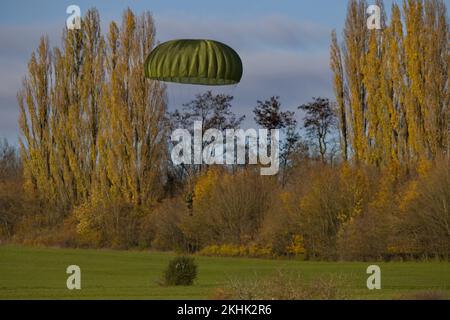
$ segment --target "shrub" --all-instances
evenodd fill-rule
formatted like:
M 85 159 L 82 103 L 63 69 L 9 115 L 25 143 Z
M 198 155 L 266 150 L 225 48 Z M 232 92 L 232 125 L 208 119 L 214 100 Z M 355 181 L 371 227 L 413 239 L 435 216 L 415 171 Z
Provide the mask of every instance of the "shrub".
M 389 246 L 393 232 L 393 226 L 395 223 L 395 217 L 392 211 L 386 209 L 385 212 L 372 209 L 358 216 L 344 224 L 339 231 L 338 242 L 338 246 L 339 258 L 344 260 L 375 261 L 385 259 L 389 253 Z
M 296 234 L 295 233 L 292 237 L 291 243 L 287 246 L 287 249 L 290 254 L 294 256 L 296 256 L 301 255 L 305 253 L 304 242 L 303 236 Z
M 394 231 L 394 227 L 397 222 L 398 210 L 398 201 L 397 196 L 399 183 L 390 169 L 384 170 L 382 174 L 376 176 L 374 180 L 379 184 L 376 188 L 371 188 L 368 190 L 374 190 L 372 198 L 363 212 L 344 222 L 339 231 L 338 236 L 338 248 L 339 258 L 347 260 L 357 260 L 372 261 L 385 259 L 389 254 L 389 248 L 393 239 Z
M 256 239 L 271 200 L 273 189 L 273 177 L 263 177 L 259 175 L 259 171 L 248 170 L 239 170 L 233 174 L 222 172 L 218 180 L 214 174 L 207 174 L 199 178 L 195 190 L 193 206 L 193 215 L 186 226 L 187 234 L 199 236 L 200 247 L 213 244 L 232 244 L 236 245 L 247 244 Z
M 446 258 L 450 257 L 450 165 L 449 160 L 442 160 L 441 162 L 437 162 L 436 166 L 424 175 L 419 178 L 416 183 L 410 183 L 410 189 L 404 194 L 402 208 L 404 209 L 400 231 L 404 240 L 411 247 L 427 256 L 437 256 Z
M 155 209 L 153 213 L 149 216 L 149 220 L 146 224 L 146 228 L 144 231 L 148 237 L 153 232 L 153 239 L 149 239 L 153 248 L 159 250 L 174 250 L 180 252 L 192 252 L 196 250 L 197 246 L 196 235 L 193 233 L 191 237 L 185 229 L 185 226 L 191 218 L 186 202 L 180 197 L 171 199 L 167 199 Z
M 298 214 L 299 192 L 290 191 L 292 192 L 284 192 L 280 193 L 271 206 L 269 211 L 264 220 L 262 229 L 260 233 L 259 242 L 269 244 L 275 256 L 282 256 L 297 255 L 300 250 L 298 240 L 302 239 L 301 230 L 298 223 L 295 218 Z
M 165 285 L 172 286 L 172 285 L 179 286 L 187 286 L 192 285 L 197 275 L 197 265 L 193 258 L 183 256 L 172 259 L 168 266 L 164 273 L 164 281 Z
M 94 196 L 91 200 L 75 208 L 72 213 L 78 222 L 76 228 L 81 244 L 98 247 L 110 247 L 124 249 L 135 247 L 139 244 L 139 235 L 140 223 L 148 212 L 143 209 L 121 201 L 107 201 Z
M 369 204 L 374 193 L 373 191 L 378 180 L 373 174 L 371 168 L 343 165 L 340 167 L 324 167 L 312 174 L 310 180 L 309 187 L 299 201 L 299 207 L 297 219 L 303 235 L 306 257 L 312 259 L 334 259 L 338 258 L 338 250 L 337 243 L 339 232 L 345 224 L 362 215 L 367 212 Z
M 347 214 L 342 202 L 342 192 L 339 179 L 339 175 L 331 169 L 325 168 L 312 176 L 308 192 L 301 198 L 299 205 L 299 214 L 297 218 L 304 237 L 307 257 L 311 259 L 319 258 L 326 259 L 334 259 L 336 251 L 336 238 L 342 219 L 343 214 Z

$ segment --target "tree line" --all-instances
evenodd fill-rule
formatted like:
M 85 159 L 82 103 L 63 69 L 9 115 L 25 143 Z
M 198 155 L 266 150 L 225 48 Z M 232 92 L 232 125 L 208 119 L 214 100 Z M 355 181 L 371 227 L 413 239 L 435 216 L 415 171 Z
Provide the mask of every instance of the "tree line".
M 232 96 L 207 92 L 198 95 L 176 110 L 168 112 L 165 84 L 144 78 L 144 60 L 155 45 L 155 26 L 150 13 L 136 15 L 127 9 L 120 24 L 111 22 L 106 35 L 101 32 L 99 13 L 93 8 L 83 17 L 81 30 L 64 30 L 61 47 L 50 48 L 48 39 L 43 37 L 28 64 L 28 72 L 18 96 L 21 136 L 19 153 L 6 143 L 0 144 L 0 239 L 31 244 L 126 248 L 137 247 L 194 252 L 218 255 L 275 256 L 303 255 L 312 259 L 372 259 L 431 256 L 448 257 L 450 250 L 449 94 L 448 77 L 450 69 L 449 28 L 446 7 L 441 0 L 405 0 L 402 6 L 392 5 L 390 22 L 383 14 L 381 30 L 367 30 L 367 3 L 362 0 L 350 0 L 342 42 L 334 30 L 331 38 L 330 59 L 336 102 L 318 96 L 297 108 L 304 118 L 299 124 L 294 112 L 285 110 L 277 96 L 257 101 L 253 111 L 255 123 L 264 128 L 282 130 L 280 175 L 272 177 L 261 177 L 257 166 L 242 165 L 220 166 L 190 165 L 173 166 L 170 159 L 170 132 L 178 127 L 192 130 L 194 121 L 201 121 L 203 130 L 239 128 L 243 120 L 232 111 Z

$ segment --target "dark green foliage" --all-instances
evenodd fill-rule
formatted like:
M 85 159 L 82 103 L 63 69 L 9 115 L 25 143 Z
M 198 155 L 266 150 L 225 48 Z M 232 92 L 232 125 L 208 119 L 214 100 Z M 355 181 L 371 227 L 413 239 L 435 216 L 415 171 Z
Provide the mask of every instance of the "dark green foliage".
M 193 258 L 183 256 L 172 259 L 168 266 L 164 273 L 164 281 L 165 285 L 173 285 L 177 286 L 181 285 L 186 286 L 192 285 L 197 275 L 197 265 Z

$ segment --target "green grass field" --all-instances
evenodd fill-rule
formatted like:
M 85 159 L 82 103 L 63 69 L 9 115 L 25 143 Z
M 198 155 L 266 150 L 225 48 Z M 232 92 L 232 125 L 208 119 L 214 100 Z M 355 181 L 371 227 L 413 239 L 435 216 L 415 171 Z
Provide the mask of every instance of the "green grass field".
M 438 262 L 379 263 L 382 273 L 382 290 L 369 291 L 366 287 L 366 268 L 371 263 L 351 263 L 309 262 L 289 260 L 265 260 L 255 259 L 195 257 L 199 267 L 199 275 L 195 285 L 190 287 L 162 287 L 157 284 L 168 261 L 174 254 L 165 253 L 99 250 L 36 248 L 12 246 L 0 246 L 0 299 L 207 299 L 211 297 L 215 288 L 222 286 L 226 281 L 227 277 L 240 278 L 269 275 L 280 269 L 299 272 L 306 280 L 320 275 L 341 274 L 348 276 L 351 297 L 357 299 L 388 299 L 395 298 L 404 293 L 427 290 L 441 290 L 450 294 L 450 263 Z M 82 273 L 82 289 L 70 291 L 66 287 L 66 267 L 73 264 L 79 265 Z

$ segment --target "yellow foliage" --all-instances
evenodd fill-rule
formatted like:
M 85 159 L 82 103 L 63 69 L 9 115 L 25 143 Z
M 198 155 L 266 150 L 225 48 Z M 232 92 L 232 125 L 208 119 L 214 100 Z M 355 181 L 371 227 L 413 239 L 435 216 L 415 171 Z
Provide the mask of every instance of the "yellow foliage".
M 342 195 L 349 198 L 351 201 L 351 212 L 347 212 L 348 216 L 340 217 L 340 221 L 343 222 L 345 219 L 360 215 L 363 212 L 365 201 L 368 195 L 369 185 L 369 181 L 367 176 L 363 170 L 357 167 L 351 167 L 348 165 L 344 165 L 341 170 L 340 181 L 340 185 L 342 189 Z
M 194 188 L 195 201 L 198 202 L 202 201 L 211 191 L 212 187 L 216 184 L 219 178 L 219 174 L 217 170 L 215 169 L 210 169 L 203 175 L 199 178 Z
M 303 236 L 299 235 L 293 235 L 292 238 L 291 243 L 288 247 L 287 249 L 290 254 L 297 256 L 305 253 L 304 242 Z
M 94 213 L 93 204 L 89 203 L 84 203 L 73 210 L 73 214 L 78 221 L 78 223 L 76 227 L 76 231 L 82 241 L 96 246 L 100 245 L 101 239 L 101 233 L 99 229 L 99 224 L 98 217 Z
M 409 182 L 405 191 L 401 197 L 399 207 L 401 211 L 402 212 L 406 212 L 410 204 L 419 196 L 418 189 L 418 185 L 417 180 L 414 180 Z
M 273 257 L 273 252 L 271 246 L 264 246 L 250 245 L 246 246 L 242 245 L 241 246 L 228 244 L 223 245 L 211 245 L 204 248 L 198 252 L 199 255 L 208 256 L 231 257 Z
M 425 177 L 429 173 L 433 166 L 433 162 L 429 160 L 425 159 L 421 159 L 418 164 L 417 167 L 417 171 L 420 177 Z

